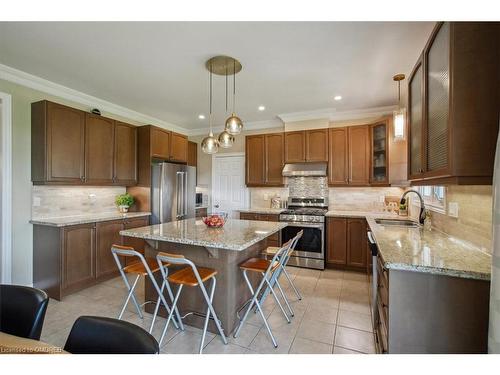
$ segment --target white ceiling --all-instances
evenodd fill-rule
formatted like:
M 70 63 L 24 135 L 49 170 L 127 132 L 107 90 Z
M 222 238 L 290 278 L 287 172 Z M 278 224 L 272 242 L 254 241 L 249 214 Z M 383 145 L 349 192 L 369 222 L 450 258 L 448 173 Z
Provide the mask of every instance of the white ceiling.
M 204 22 L 40 23 L 0 22 L 0 63 L 179 126 L 191 131 L 208 126 L 208 120 L 198 120 L 198 114 L 208 112 L 208 74 L 203 64 L 213 55 L 226 54 L 241 60 L 244 69 L 237 76 L 237 112 L 245 122 L 273 120 L 279 114 L 324 110 L 346 111 L 392 105 L 397 103 L 396 86 L 391 77 L 396 73 L 408 73 L 417 59 L 433 26 L 432 22 Z M 224 122 L 224 77 L 214 76 L 215 124 Z M 334 95 L 342 95 L 343 101 L 333 101 Z M 257 109 L 258 105 L 265 105 L 266 110 L 260 113 Z

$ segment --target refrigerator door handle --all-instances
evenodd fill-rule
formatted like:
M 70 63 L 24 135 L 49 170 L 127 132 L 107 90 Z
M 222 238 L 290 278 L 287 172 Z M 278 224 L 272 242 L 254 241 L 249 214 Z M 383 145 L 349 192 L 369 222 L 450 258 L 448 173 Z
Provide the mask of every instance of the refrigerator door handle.
M 182 172 L 176 172 L 176 195 L 177 199 L 176 204 L 176 219 L 180 219 L 182 216 L 182 197 L 183 199 L 181 183 L 182 184 L 183 183 L 182 178 Z
M 164 164 L 160 164 L 160 177 L 159 196 L 159 206 L 160 204 L 159 215 L 160 223 L 164 223 L 163 206 L 163 198 L 164 186 L 165 172 L 165 168 Z
M 188 190 L 188 174 L 187 172 L 183 172 L 184 176 L 183 191 L 184 195 L 183 204 L 184 202 L 183 213 L 183 214 L 184 219 L 187 215 L 187 208 Z

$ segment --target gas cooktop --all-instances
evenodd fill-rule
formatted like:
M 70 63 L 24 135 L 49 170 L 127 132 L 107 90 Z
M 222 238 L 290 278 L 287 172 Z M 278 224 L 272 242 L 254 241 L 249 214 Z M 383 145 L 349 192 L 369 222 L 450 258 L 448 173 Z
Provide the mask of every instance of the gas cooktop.
M 282 212 L 282 214 L 287 215 L 300 215 L 319 216 L 324 216 L 328 210 L 327 208 L 321 208 L 299 207 L 288 207 L 288 209 Z

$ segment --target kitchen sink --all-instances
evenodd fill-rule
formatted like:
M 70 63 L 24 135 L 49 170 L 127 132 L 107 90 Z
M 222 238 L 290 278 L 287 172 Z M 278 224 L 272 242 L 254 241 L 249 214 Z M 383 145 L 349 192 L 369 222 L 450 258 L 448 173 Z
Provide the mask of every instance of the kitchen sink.
M 385 226 L 392 226 L 413 227 L 419 227 L 420 225 L 418 222 L 406 219 L 399 220 L 397 219 L 375 219 L 375 223 Z

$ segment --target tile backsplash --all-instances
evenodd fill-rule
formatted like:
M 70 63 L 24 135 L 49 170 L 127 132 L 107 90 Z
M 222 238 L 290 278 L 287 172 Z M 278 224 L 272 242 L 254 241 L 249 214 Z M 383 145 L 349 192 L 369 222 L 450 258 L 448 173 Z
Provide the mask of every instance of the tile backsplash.
M 327 179 L 326 177 L 288 177 L 287 182 L 289 190 L 289 195 L 292 197 L 297 197 L 320 198 L 327 197 L 329 189 Z
M 383 207 L 384 197 L 387 196 L 402 196 L 404 189 L 397 187 L 334 187 L 329 189 L 329 209 L 355 211 L 381 211 Z
M 66 186 L 44 186 L 34 185 L 32 188 L 32 219 L 62 217 L 97 213 L 115 212 L 117 209 L 114 202 L 116 196 L 125 193 L 126 187 L 98 187 Z

